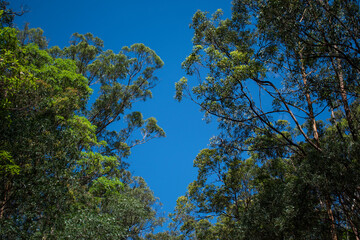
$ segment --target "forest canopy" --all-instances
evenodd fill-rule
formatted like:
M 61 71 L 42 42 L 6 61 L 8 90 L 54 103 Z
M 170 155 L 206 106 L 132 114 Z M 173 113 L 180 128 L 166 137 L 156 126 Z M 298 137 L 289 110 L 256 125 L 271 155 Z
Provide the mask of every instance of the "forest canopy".
M 185 97 L 199 106 L 207 121 L 217 122 L 218 134 L 210 140 L 208 147 L 200 151 L 193 162 L 198 175 L 189 185 L 186 193 L 178 198 L 175 208 L 167 220 L 160 212 L 160 203 L 143 178 L 131 175 L 128 161 L 132 148 L 156 138 L 165 137 L 165 133 L 154 117 L 144 118 L 141 112 L 133 110 L 136 105 L 151 98 L 153 89 L 158 83 L 157 72 L 165 64 L 154 50 L 140 43 L 124 47 L 117 53 L 104 48 L 104 41 L 90 33 L 73 33 L 68 47 L 51 46 L 40 28 L 32 29 L 27 23 L 22 30 L 13 27 L 14 18 L 24 13 L 9 9 L 7 1 L 0 2 L 0 238 L 5 239 L 262 239 L 360 239 L 360 105 L 359 101 L 360 55 L 360 5 L 358 1 L 322 0 L 233 0 L 231 15 L 227 19 L 221 10 L 211 14 L 199 10 L 194 15 L 190 26 L 193 31 L 193 49 L 181 65 L 187 75 L 175 83 L 175 99 L 181 102 Z M 160 228 L 166 221 L 169 226 Z
M 222 12 L 218 11 L 212 15 L 199 11 L 194 15 L 191 26 L 194 31 L 193 51 L 182 64 L 187 73 L 199 82 L 195 87 L 188 87 L 188 81 L 185 77 L 176 84 L 177 100 L 188 97 L 198 104 L 207 116 L 217 119 L 221 133 L 212 139 L 209 148 L 201 151 L 193 162 L 198 171 L 197 179 L 189 185 L 187 194 L 179 199 L 172 217 L 176 231 L 182 237 L 202 239 L 359 239 L 360 214 L 359 129 L 359 81 L 360 65 L 359 30 L 360 24 L 359 1 L 286 1 L 278 0 L 252 1 L 240 0 L 233 1 L 232 16 L 228 19 L 222 19 Z
M 13 12 L 1 10 L 2 25 L 0 29 L 0 66 L 1 70 L 0 83 L 0 161 L 1 180 L 0 239 L 137 239 L 153 230 L 164 221 L 157 213 L 158 200 L 142 178 L 132 176 L 127 169 L 128 164 L 125 160 L 134 146 L 144 143 L 154 138 L 166 136 L 164 132 L 158 125 L 155 118 L 144 119 L 140 112 L 132 111 L 132 105 L 139 101 L 144 101 L 151 97 L 151 90 L 157 83 L 156 70 L 162 67 L 163 63 L 154 51 L 142 44 L 135 44 L 129 47 L 125 47 L 118 53 L 103 49 L 103 41 L 90 33 L 84 34 L 73 33 L 70 46 L 61 49 L 57 46 L 49 48 L 41 29 L 29 29 L 27 25 L 20 31 L 12 27 L 6 16 Z M 109 125 L 122 120 L 122 129 L 110 130 Z M 100 90 L 91 104 L 89 100 L 94 93 L 94 87 Z

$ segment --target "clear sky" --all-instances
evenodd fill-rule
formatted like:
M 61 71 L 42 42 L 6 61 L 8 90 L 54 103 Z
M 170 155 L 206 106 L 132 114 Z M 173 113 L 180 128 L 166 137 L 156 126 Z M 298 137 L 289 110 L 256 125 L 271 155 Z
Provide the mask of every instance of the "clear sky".
M 75 32 L 84 33 L 90 32 L 104 40 L 105 49 L 111 49 L 118 53 L 123 46 L 129 46 L 135 43 L 143 43 L 155 51 L 161 57 L 166 65 L 156 74 L 160 80 L 158 85 L 153 91 L 153 99 L 146 102 L 135 105 L 134 109 L 142 112 L 146 118 L 152 116 L 156 118 L 160 126 L 165 130 L 167 137 L 162 139 L 157 139 L 133 149 L 132 154 L 128 160 L 131 165 L 130 169 L 134 175 L 142 176 L 163 204 L 163 210 L 167 213 L 171 212 L 175 206 L 177 198 L 185 193 L 188 184 L 196 178 L 196 170 L 193 166 L 193 161 L 199 151 L 207 147 L 210 138 L 216 134 L 216 123 L 206 124 L 203 120 L 203 113 L 199 112 L 199 107 L 188 100 L 179 103 L 174 100 L 175 88 L 175 82 L 185 75 L 185 71 L 181 69 L 181 63 L 191 51 L 192 47 L 191 40 L 194 32 L 189 28 L 193 14 L 198 10 L 207 11 L 212 13 L 221 8 L 226 16 L 230 16 L 231 0 L 184 0 L 180 1 L 162 0 L 136 0 L 132 1 L 126 0 L 7 0 L 11 3 L 10 7 L 16 10 L 21 5 L 26 5 L 30 11 L 23 16 L 16 19 L 17 26 L 21 28 L 26 21 L 34 28 L 39 27 L 43 29 L 46 37 L 50 40 L 50 46 L 56 45 L 63 47 L 68 45 L 71 34 Z

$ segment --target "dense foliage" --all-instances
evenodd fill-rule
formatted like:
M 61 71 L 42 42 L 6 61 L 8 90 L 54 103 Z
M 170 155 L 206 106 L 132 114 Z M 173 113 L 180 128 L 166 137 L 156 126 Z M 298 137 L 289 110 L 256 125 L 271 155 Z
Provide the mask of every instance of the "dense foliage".
M 360 56 L 360 3 L 355 0 L 234 0 L 231 18 L 223 19 L 221 10 L 212 15 L 199 11 L 195 13 L 191 26 L 194 31 L 193 49 L 182 65 L 189 77 L 176 82 L 176 99 L 189 98 L 200 106 L 208 121 L 217 119 L 219 135 L 211 139 L 208 148 L 201 151 L 193 162 L 199 173 L 184 196 L 179 197 L 167 231 L 156 233 L 155 228 L 162 225 L 165 220 L 158 212 L 159 202 L 142 177 L 133 177 L 127 169 L 131 149 L 152 139 L 166 136 L 154 117 L 144 119 L 141 113 L 132 109 L 135 103 L 152 98 L 151 89 L 157 85 L 156 71 L 164 65 L 154 51 L 142 44 L 125 47 L 118 53 L 104 49 L 103 41 L 91 34 L 73 34 L 69 47 L 50 47 L 41 29 L 30 29 L 28 23 L 21 31 L 13 27 L 14 17 L 22 15 L 24 11 L 16 12 L 7 8 L 8 2 L 0 0 L 0 239 L 246 239 L 360 239 L 360 104 L 359 100 Z
M 70 46 L 63 49 L 56 47 L 49 48 L 41 29 L 29 29 L 27 24 L 22 32 L 10 27 L 11 15 L 4 19 L 4 13 L 13 13 L 2 10 L 2 25 L 0 29 L 0 175 L 0 239 L 141 239 L 164 221 L 157 211 L 159 203 L 142 178 L 132 176 L 126 169 L 128 164 L 123 160 L 130 155 L 131 148 L 157 137 L 162 137 L 166 135 L 154 118 L 143 119 L 142 113 L 131 110 L 134 103 L 148 99 L 151 95 L 151 88 L 155 86 L 157 79 L 153 73 L 164 64 L 155 52 L 142 44 L 137 44 L 124 48 L 117 55 L 110 50 L 103 51 L 103 41 L 89 34 L 74 34 Z
M 194 15 L 192 26 L 194 30 L 193 51 L 182 64 L 188 73 L 200 83 L 190 89 L 187 78 L 182 79 L 176 84 L 178 101 L 185 95 L 198 103 L 207 116 L 217 118 L 221 134 L 211 140 L 210 147 L 201 151 L 193 163 L 198 169 L 198 178 L 189 185 L 186 195 L 179 198 L 172 220 L 173 229 L 169 234 L 179 239 L 360 239 L 360 202 L 359 89 L 360 49 L 359 44 L 360 14 L 359 1 L 301 0 L 296 1 L 276 0 L 235 0 L 233 4 L 231 19 L 221 20 L 221 10 L 212 15 L 199 11 Z

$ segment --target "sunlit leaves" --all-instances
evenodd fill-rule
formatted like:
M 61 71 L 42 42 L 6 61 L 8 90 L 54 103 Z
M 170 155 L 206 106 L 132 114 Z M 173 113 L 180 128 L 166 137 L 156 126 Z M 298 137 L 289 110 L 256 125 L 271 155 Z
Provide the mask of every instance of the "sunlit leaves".
M 197 179 L 189 185 L 185 198 L 193 206 L 183 217 L 175 210 L 174 226 L 188 231 L 175 231 L 179 237 L 214 239 L 338 239 L 345 236 L 359 238 L 357 224 L 359 220 L 359 187 L 355 176 L 358 168 L 358 154 L 355 149 L 358 144 L 358 124 L 353 121 L 357 116 L 358 92 L 354 79 L 358 79 L 358 29 L 359 7 L 356 1 L 251 1 L 233 1 L 232 15 L 230 19 L 222 20 L 219 11 L 211 16 L 205 12 L 195 12 L 191 26 L 194 30 L 193 50 L 182 65 L 190 79 L 182 78 L 176 85 L 176 99 L 180 101 L 185 95 L 198 104 L 207 116 L 213 116 L 218 120 L 219 135 L 211 140 L 210 148 L 200 151 L 193 164 L 198 170 Z M 351 213 L 349 199 L 354 199 Z M 212 221 L 206 222 L 212 216 L 217 218 Z M 184 204 L 178 203 L 177 209 Z
M 19 174 L 20 172 L 20 167 L 14 163 L 14 161 L 10 153 L 6 151 L 2 150 L 0 150 L 0 174 L 5 174 L 3 175 L 11 174 L 9 175 Z
M 8 227 L 0 230 L 0 237 L 22 236 L 26 238 L 44 238 L 56 236 L 66 239 L 93 237 L 98 236 L 111 238 L 144 236 L 148 231 L 153 231 L 154 227 L 162 223 L 163 219 L 158 217 L 154 208 L 158 203 L 142 179 L 131 176 L 124 168 L 123 158 L 129 156 L 131 147 L 165 135 L 164 131 L 157 124 L 155 118 L 144 119 L 140 112 L 127 113 L 135 102 L 151 97 L 151 88 L 155 86 L 157 80 L 153 73 L 164 64 L 152 49 L 140 44 L 136 44 L 118 54 L 111 51 L 103 52 L 103 41 L 89 33 L 84 35 L 75 34 L 70 46 L 63 49 L 55 47 L 43 51 L 47 43 L 40 29 L 30 29 L 26 27 L 20 34 L 14 28 L 1 28 L 0 42 L 1 94 L 0 110 L 1 130 L 0 146 L 1 198 L 1 224 Z M 86 110 L 91 92 L 91 81 L 96 84 L 100 84 L 101 93 L 90 111 Z M 108 124 L 124 119 L 125 127 L 114 132 L 106 129 Z

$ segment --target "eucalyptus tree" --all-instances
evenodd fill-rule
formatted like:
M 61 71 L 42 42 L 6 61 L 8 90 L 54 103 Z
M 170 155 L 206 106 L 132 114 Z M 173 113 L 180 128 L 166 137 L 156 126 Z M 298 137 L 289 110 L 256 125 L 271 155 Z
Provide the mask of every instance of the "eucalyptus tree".
M 156 137 L 161 137 L 165 136 L 164 131 L 158 126 L 155 118 L 143 119 L 142 113 L 135 111 L 131 112 L 134 103 L 141 101 L 145 101 L 152 96 L 151 90 L 156 84 L 158 79 L 153 73 L 164 65 L 160 58 L 154 51 L 142 44 L 135 44 L 129 47 L 123 47 L 121 51 L 117 54 L 111 50 L 103 51 L 103 41 L 89 33 L 84 35 L 75 33 L 72 38 L 70 46 L 60 50 L 57 46 L 49 49 L 50 54 L 75 61 L 77 66 L 77 72 L 88 78 L 88 85 L 100 90 L 93 96 L 97 96 L 92 105 L 82 111 L 82 112 L 96 128 L 96 137 L 107 142 L 107 146 L 103 150 L 102 154 L 115 155 L 122 157 L 128 156 L 132 147 L 146 142 Z M 117 131 L 110 127 L 116 124 L 126 124 L 123 128 Z M 134 138 L 137 130 L 140 134 L 140 138 Z
M 232 17 L 222 21 L 221 10 L 209 17 L 207 13 L 199 11 L 194 15 L 192 26 L 194 30 L 193 51 L 182 64 L 188 74 L 199 80 L 197 85 L 189 84 L 185 77 L 176 84 L 176 99 L 181 100 L 184 94 L 198 104 L 207 116 L 217 118 L 221 133 L 211 140 L 210 148 L 202 150 L 194 161 L 194 165 L 199 169 L 197 180 L 190 184 L 182 206 L 191 207 L 190 216 L 180 218 L 176 211 L 173 220 L 179 224 L 179 235 L 196 237 L 209 234 L 222 239 L 229 239 L 237 236 L 242 239 L 339 239 L 349 237 L 359 240 L 359 155 L 358 136 L 359 50 L 358 46 L 359 4 L 355 1 L 233 1 Z
M 70 60 L 53 58 L 33 44 L 22 47 L 17 38 L 17 29 L 6 27 L 1 29 L 1 135 L 0 139 L 1 165 L 1 203 L 0 210 L 1 229 L 0 234 L 1 238 L 17 239 L 26 238 L 53 231 L 50 227 L 61 221 L 61 214 L 67 210 L 67 187 L 69 176 L 69 165 L 73 164 L 78 157 L 77 136 L 83 130 L 75 126 L 82 126 L 84 131 L 90 125 L 87 120 L 74 114 L 77 109 L 84 107 L 91 91 L 87 84 L 86 78 L 76 72 L 76 64 Z M 96 140 L 90 135 L 86 143 Z
M 88 78 L 88 85 L 100 91 L 94 94 L 95 98 L 92 104 L 80 111 L 94 127 L 94 133 L 100 144 L 88 147 L 79 144 L 79 149 L 86 149 L 81 158 L 74 167 L 76 182 L 76 190 L 86 188 L 85 192 L 90 193 L 93 200 L 93 210 L 114 217 L 116 224 L 124 228 L 124 238 L 129 237 L 136 239 L 154 230 L 157 225 L 162 225 L 163 219 L 157 213 L 159 202 L 148 188 L 141 178 L 131 177 L 126 169 L 129 164 L 123 160 L 130 155 L 131 148 L 155 138 L 165 136 L 163 129 L 157 125 L 156 119 L 152 117 L 145 120 L 140 112 L 132 110 L 133 105 L 140 101 L 145 101 L 152 96 L 151 89 L 156 86 L 157 78 L 153 73 L 164 64 L 154 51 L 142 44 L 135 44 L 129 47 L 125 47 L 117 54 L 110 50 L 103 51 L 103 41 L 89 33 L 84 35 L 75 33 L 71 41 L 71 45 L 61 50 L 56 47 L 49 50 L 50 54 L 55 54 L 66 59 L 72 59 L 77 64 L 77 72 Z M 93 191 L 95 187 L 99 187 L 112 189 L 113 185 L 118 186 L 119 182 L 123 183 L 123 187 L 114 188 L 111 194 L 106 191 Z M 87 211 L 87 207 L 79 207 L 79 212 Z M 101 236 L 101 232 L 97 233 Z
M 103 51 L 103 41 L 89 34 L 74 34 L 71 45 L 63 49 L 56 47 L 48 49 L 46 40 L 41 29 L 29 29 L 27 25 L 22 32 L 7 26 L 8 22 L 0 27 L 0 66 L 1 70 L 0 93 L 0 130 L 0 176 L 1 180 L 0 193 L 0 238 L 9 239 L 50 239 L 54 238 L 75 239 L 87 239 L 91 237 L 99 239 L 141 239 L 164 221 L 158 213 L 159 201 L 141 177 L 134 177 L 126 169 L 128 164 L 123 160 L 130 155 L 131 148 L 155 138 L 165 136 L 164 131 L 158 126 L 155 118 L 144 119 L 140 112 L 131 111 L 134 104 L 140 101 L 144 101 L 151 97 L 151 89 L 156 85 L 157 79 L 154 72 L 164 64 L 155 52 L 142 44 L 135 44 L 130 47 L 124 47 L 118 55 L 109 50 Z

